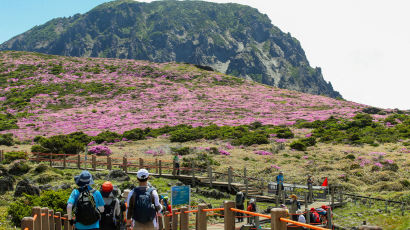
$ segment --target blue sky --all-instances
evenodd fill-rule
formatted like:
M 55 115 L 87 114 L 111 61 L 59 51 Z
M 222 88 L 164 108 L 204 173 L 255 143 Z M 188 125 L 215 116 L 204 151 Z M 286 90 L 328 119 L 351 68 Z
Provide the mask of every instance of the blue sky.
M 8 40 L 13 37 L 26 31 L 37 25 L 41 25 L 50 20 L 57 17 L 66 17 L 71 16 L 77 13 L 84 13 L 96 6 L 110 0 L 0 0 L 0 44 Z
M 408 61 L 410 52 L 410 32 L 409 28 L 410 16 L 408 12 L 410 8 L 410 0 L 394 0 L 390 1 L 380 0 L 278 0 L 206 0 L 219 3 L 233 2 L 251 6 L 268 15 L 274 25 L 278 26 L 283 32 L 289 32 L 299 40 L 311 65 L 321 67 L 324 79 L 331 82 L 335 90 L 339 91 L 345 99 L 356 102 L 383 108 L 391 108 L 410 109 L 410 70 Z M 85 13 L 97 5 L 110 0 L 0 0 L 0 43 L 5 41 L 33 27 L 44 23 L 53 18 L 71 16 L 77 13 Z M 149 3 L 152 0 L 140 0 Z

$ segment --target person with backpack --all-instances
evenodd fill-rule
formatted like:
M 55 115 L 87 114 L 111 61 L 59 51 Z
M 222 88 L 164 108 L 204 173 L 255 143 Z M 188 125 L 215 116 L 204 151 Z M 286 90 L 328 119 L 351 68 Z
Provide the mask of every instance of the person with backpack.
M 116 196 L 113 194 L 117 193 L 114 191 L 114 187 L 110 181 L 107 181 L 102 184 L 101 189 L 101 193 L 105 204 L 104 208 L 104 212 L 102 214 L 100 224 L 100 230 L 112 230 L 119 229 L 121 220 L 120 221 L 121 210 L 120 206 L 120 202 Z
M 291 200 L 291 204 L 289 210 L 290 215 L 292 216 L 292 220 L 297 221 L 298 219 L 298 215 L 296 215 L 296 211 L 300 209 L 300 203 L 297 199 L 297 196 L 293 194 L 290 196 Z
M 244 210 L 245 195 L 240 191 L 238 192 L 237 192 L 235 201 L 235 205 L 237 209 Z M 238 217 L 238 223 L 243 222 L 243 213 L 237 213 Z
M 98 190 L 94 190 L 91 186 L 94 182 L 92 176 L 88 171 L 84 170 L 79 175 L 74 177 L 75 182 L 79 188 L 73 190 L 67 202 L 67 208 L 68 220 L 71 225 L 75 225 L 75 229 L 100 229 L 100 221 L 101 215 L 104 211 L 104 201 L 101 194 Z M 73 211 L 75 216 L 75 221 L 73 218 Z
M 276 176 L 277 186 L 276 196 L 277 194 L 279 197 L 279 194 L 280 196 L 279 191 L 282 191 L 283 194 L 284 190 L 284 184 L 283 186 L 284 178 L 282 170 L 281 172 L 280 170 L 279 175 Z
M 320 220 L 320 216 L 316 210 L 314 209 L 316 208 L 311 208 L 310 213 L 310 219 L 311 223 L 318 223 L 322 222 Z
M 172 175 L 180 175 L 180 160 L 178 154 L 179 153 L 175 153 L 174 157 L 173 158 L 173 170 Z
M 254 198 L 252 198 L 251 200 L 250 198 L 249 204 L 247 208 L 247 211 L 252 212 L 256 212 L 256 202 Z M 248 217 L 248 222 L 249 224 L 253 224 L 255 221 L 255 219 L 253 215 L 252 217 Z
M 137 173 L 137 178 L 139 182 L 139 186 L 134 188 L 129 194 L 127 200 L 128 207 L 127 212 L 127 228 L 132 226 L 134 230 L 151 230 L 158 229 L 157 215 L 162 209 L 157 191 L 152 187 L 148 187 L 149 172 L 145 169 L 140 169 Z

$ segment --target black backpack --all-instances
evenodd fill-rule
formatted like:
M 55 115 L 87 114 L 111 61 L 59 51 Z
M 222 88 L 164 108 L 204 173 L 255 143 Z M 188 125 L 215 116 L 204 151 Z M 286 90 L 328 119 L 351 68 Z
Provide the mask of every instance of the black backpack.
M 74 214 L 75 212 L 76 221 L 84 225 L 89 225 L 93 224 L 99 220 L 101 216 L 101 215 L 98 209 L 97 209 L 95 201 L 93 196 L 94 190 L 89 191 L 88 188 L 80 188 L 79 190 L 80 194 L 75 205 Z
M 134 206 L 133 219 L 138 222 L 141 223 L 146 223 L 152 221 L 156 216 L 156 210 L 153 199 L 152 193 L 155 189 L 156 188 L 148 187 L 150 188 L 142 187 L 137 187 L 133 189 L 134 202 Z
M 117 200 L 118 199 L 114 198 L 111 203 L 110 205 L 105 205 L 104 207 L 104 211 L 101 216 L 100 225 L 100 229 L 115 229 L 117 225 L 116 221 L 115 212 L 115 207 Z

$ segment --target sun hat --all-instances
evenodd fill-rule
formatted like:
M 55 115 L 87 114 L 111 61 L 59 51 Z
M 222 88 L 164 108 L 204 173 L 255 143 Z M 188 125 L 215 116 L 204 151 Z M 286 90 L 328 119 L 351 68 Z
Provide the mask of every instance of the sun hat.
M 286 205 L 285 204 L 281 204 L 280 207 L 282 208 L 286 208 Z
M 140 169 L 137 173 L 137 178 L 143 180 L 148 178 L 149 176 L 149 172 L 145 169 Z
M 293 198 L 297 199 L 297 196 L 294 194 L 290 195 L 291 198 Z
M 255 199 L 251 198 L 253 199 L 250 199 L 250 203 L 255 203 Z
M 86 170 L 85 170 L 81 172 L 80 175 L 74 177 L 75 183 L 80 187 L 87 186 L 85 185 L 90 185 L 94 184 L 94 182 L 91 173 Z

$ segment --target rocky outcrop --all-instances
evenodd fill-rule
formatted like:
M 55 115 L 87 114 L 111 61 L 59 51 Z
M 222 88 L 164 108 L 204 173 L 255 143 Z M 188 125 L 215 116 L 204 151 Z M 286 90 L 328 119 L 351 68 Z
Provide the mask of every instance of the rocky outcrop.
M 16 187 L 14 195 L 16 197 L 24 195 L 22 194 L 33 195 L 40 195 L 40 189 L 37 187 L 31 184 L 33 184 L 33 183 L 27 179 L 22 179 L 16 186 Z
M 0 177 L 0 192 L 2 193 L 7 191 L 11 191 L 13 190 L 13 186 L 15 181 L 14 177 L 13 177 L 9 175 L 4 175 Z
M 106 178 L 108 180 L 125 181 L 129 181 L 130 179 L 130 178 L 124 171 L 120 170 L 114 170 L 110 171 Z
M 84 14 L 77 14 L 72 17 L 54 19 L 41 26 L 37 26 L 26 32 L 11 39 L 0 45 L 0 50 L 12 50 L 31 51 L 70 56 L 121 58 L 147 60 L 157 62 L 185 62 L 202 66 L 208 66 L 217 71 L 252 80 L 265 84 L 315 94 L 325 95 L 333 97 L 342 97 L 339 93 L 333 90 L 332 85 L 324 80 L 320 68 L 311 68 L 298 40 L 273 25 L 267 16 L 250 7 L 233 3 L 221 4 L 202 1 L 155 1 L 151 3 L 145 3 L 129 0 L 121 0 L 103 4 Z

